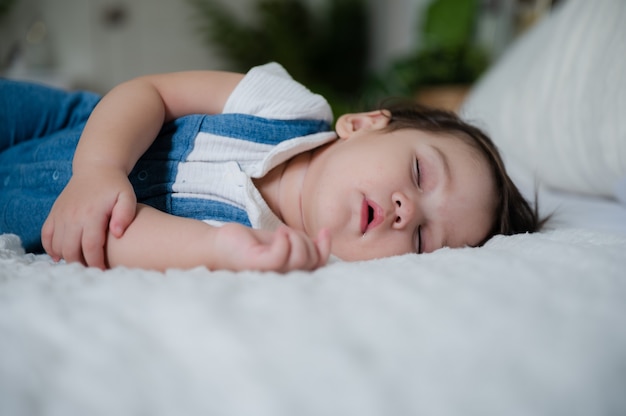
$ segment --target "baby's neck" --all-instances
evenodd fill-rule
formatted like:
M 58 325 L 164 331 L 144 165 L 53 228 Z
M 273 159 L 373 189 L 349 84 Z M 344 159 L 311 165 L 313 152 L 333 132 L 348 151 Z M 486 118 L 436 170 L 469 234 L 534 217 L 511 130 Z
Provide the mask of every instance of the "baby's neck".
M 291 227 L 300 230 L 304 230 L 301 212 L 301 189 L 315 150 L 311 150 L 300 154 L 275 167 L 263 177 L 253 181 L 255 185 L 272 211 L 277 215 L 282 222 Z

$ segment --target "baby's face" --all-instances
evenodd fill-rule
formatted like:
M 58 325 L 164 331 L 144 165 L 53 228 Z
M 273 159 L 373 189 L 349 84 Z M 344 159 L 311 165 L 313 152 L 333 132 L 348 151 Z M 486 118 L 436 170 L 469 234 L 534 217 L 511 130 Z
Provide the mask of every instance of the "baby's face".
M 316 162 L 310 166 L 303 185 L 302 196 L 302 218 L 305 229 L 309 235 L 316 235 L 322 227 L 330 229 L 332 237 L 332 253 L 342 259 L 352 261 L 384 257 L 408 253 L 430 252 L 443 247 L 457 247 L 478 245 L 487 235 L 492 225 L 495 206 L 494 180 L 486 160 L 477 150 L 459 138 L 406 129 L 389 132 L 381 129 L 387 122 L 368 114 L 358 114 L 365 119 L 338 119 L 337 130 L 341 138 L 316 156 Z

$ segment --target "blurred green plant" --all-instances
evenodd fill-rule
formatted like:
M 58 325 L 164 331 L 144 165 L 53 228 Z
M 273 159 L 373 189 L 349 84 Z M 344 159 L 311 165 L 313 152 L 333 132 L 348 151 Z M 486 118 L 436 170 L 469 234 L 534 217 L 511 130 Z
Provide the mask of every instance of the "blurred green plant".
M 221 0 L 188 0 L 195 10 L 196 27 L 204 42 L 228 62 L 230 70 L 245 72 L 253 66 L 273 61 L 279 62 L 297 80 L 312 90 L 326 97 L 337 114 L 358 109 L 361 96 L 368 78 L 369 40 L 369 18 L 364 0 L 328 0 L 315 9 L 305 0 L 259 0 L 254 4 L 255 10 L 250 15 L 255 18 L 249 21 L 239 17 Z
M 0 0 L 0 22 L 4 17 L 11 9 L 16 2 L 16 0 Z
M 5 33 L 6 27 L 4 23 L 11 10 L 17 2 L 17 0 L 0 0 L 0 75 L 11 62 L 12 55 L 17 49 L 16 45 L 12 43 L 12 39 L 7 39 L 7 34 Z
M 11 10 L 17 1 L 18 0 L 0 0 L 0 23 L 1 23 L 5 16 L 8 15 Z
M 449 84 L 471 84 L 483 73 L 490 63 L 489 53 L 475 41 L 475 31 L 479 9 L 478 0 L 433 0 L 426 9 L 424 18 L 417 34 L 418 47 L 412 52 L 394 61 L 388 69 L 378 76 L 375 87 L 387 94 L 404 95 L 412 95 L 422 87 Z

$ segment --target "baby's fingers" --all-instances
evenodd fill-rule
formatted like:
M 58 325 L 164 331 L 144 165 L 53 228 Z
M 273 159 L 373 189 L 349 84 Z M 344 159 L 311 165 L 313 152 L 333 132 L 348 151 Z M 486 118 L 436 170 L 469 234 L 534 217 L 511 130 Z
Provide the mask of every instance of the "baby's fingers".
M 330 256 L 331 250 L 331 237 L 329 229 L 322 229 L 315 240 L 316 245 L 319 257 L 317 267 L 323 266 L 327 263 Z
M 318 247 L 318 243 L 310 239 L 306 234 L 290 229 L 286 229 L 289 240 L 289 251 L 287 261 L 285 265 L 285 271 L 294 270 L 313 270 L 326 263 L 327 255 L 324 251 L 329 251 L 329 241 L 326 241 L 326 237 L 322 237 L 321 247 Z
M 266 245 L 257 259 L 255 268 L 262 270 L 283 273 L 293 270 L 306 268 L 304 266 L 306 258 L 303 254 L 304 248 L 301 241 L 293 238 L 294 232 L 286 227 L 282 227 L 273 232 L 269 240 L 263 244 Z
M 111 216 L 109 223 L 109 231 L 117 238 L 121 238 L 127 228 L 135 218 L 137 206 L 136 197 L 134 193 L 121 193 L 112 209 Z
M 82 253 L 82 247 L 81 245 L 83 234 L 82 226 L 64 224 L 56 227 L 52 242 L 51 257 L 56 260 L 64 259 L 67 262 L 74 262 L 85 263 Z
M 45 221 L 41 231 L 41 237 L 42 245 L 46 253 L 55 261 L 59 261 L 61 258 L 61 253 L 54 250 L 53 240 L 55 233 L 55 224 L 53 218 L 47 217 L 49 218 Z
M 275 234 L 275 242 L 272 244 L 277 246 L 276 253 L 281 255 L 276 257 L 277 261 L 280 257 L 280 266 L 276 270 L 282 273 L 294 270 L 306 270 L 310 268 L 311 258 L 310 259 L 311 248 L 295 231 L 287 227 L 280 227 Z
M 104 270 L 106 267 L 105 261 L 104 248 L 106 241 L 106 220 L 101 223 L 91 224 L 83 229 L 81 242 L 82 256 L 86 265 L 92 267 L 96 267 Z

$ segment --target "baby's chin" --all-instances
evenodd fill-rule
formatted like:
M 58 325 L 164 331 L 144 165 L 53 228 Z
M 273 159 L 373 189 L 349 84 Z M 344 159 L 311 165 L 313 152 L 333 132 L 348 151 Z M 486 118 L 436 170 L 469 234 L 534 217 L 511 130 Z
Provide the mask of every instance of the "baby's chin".
M 355 250 L 354 248 L 344 249 L 339 247 L 331 249 L 331 255 L 336 258 L 342 261 L 349 262 L 365 261 L 398 256 L 406 254 L 410 254 L 407 252 L 391 252 L 383 250 L 367 250 L 369 251 L 361 250 Z

